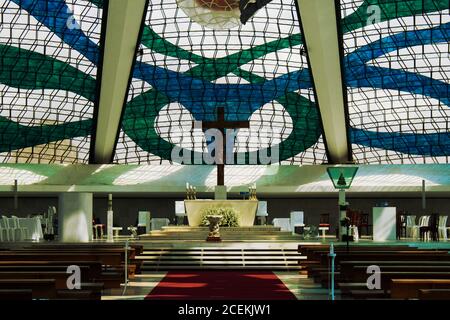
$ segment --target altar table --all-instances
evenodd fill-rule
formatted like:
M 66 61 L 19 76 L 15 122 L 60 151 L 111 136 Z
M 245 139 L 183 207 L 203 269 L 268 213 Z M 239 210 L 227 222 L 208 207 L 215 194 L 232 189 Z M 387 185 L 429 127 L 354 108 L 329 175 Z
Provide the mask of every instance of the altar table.
M 239 218 L 239 226 L 244 227 L 249 227 L 254 225 L 254 222 L 258 205 L 258 200 L 208 200 L 198 199 L 196 200 L 185 200 L 184 202 L 189 225 L 194 227 L 200 225 L 202 216 L 202 213 L 205 208 L 214 207 L 233 208 L 236 212 Z

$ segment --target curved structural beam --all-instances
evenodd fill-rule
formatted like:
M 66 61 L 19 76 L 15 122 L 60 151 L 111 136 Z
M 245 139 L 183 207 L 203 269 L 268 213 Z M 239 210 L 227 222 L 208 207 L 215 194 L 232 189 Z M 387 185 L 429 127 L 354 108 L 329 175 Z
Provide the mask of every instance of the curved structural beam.
M 131 1 L 117 0 L 109 0 L 108 7 L 102 70 L 100 88 L 99 102 L 97 112 L 95 136 L 91 162 L 96 163 L 110 163 L 113 158 L 113 153 L 119 128 L 122 111 L 128 88 L 131 71 L 135 58 L 136 48 L 141 27 L 146 11 L 146 0 L 135 0 Z
M 312 76 L 320 110 L 322 121 L 325 141 L 328 152 L 328 159 L 330 163 L 348 163 L 351 159 L 351 153 L 349 149 L 347 132 L 345 108 L 346 108 L 346 93 L 344 92 L 339 39 L 339 32 L 337 22 L 337 9 L 335 0 L 297 0 L 300 14 L 304 38 L 308 53 Z

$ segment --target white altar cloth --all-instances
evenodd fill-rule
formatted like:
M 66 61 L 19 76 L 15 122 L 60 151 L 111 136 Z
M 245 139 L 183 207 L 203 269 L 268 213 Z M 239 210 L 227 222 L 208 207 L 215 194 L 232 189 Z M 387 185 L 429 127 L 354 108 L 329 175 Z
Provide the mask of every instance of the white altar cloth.
M 218 200 L 198 199 L 196 200 L 186 200 L 184 201 L 189 224 L 189 226 L 199 226 L 201 222 L 202 215 L 202 211 L 206 208 L 211 207 L 219 207 L 232 208 L 236 211 L 239 218 L 239 226 L 244 227 L 249 227 L 254 225 L 254 222 L 258 205 L 258 200 Z

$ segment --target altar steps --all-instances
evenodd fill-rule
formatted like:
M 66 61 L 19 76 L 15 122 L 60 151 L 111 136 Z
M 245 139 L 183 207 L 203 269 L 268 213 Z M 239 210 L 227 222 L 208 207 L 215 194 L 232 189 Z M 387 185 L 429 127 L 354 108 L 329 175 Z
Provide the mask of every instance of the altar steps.
M 281 231 L 280 228 L 269 226 L 254 226 L 252 227 L 221 227 L 220 230 L 221 237 L 223 241 L 249 241 L 253 240 L 264 241 L 296 241 L 301 240 L 299 236 L 287 231 Z M 169 241 L 174 240 L 184 240 L 188 241 L 197 240 L 205 240 L 208 235 L 208 227 L 171 226 L 167 226 L 159 230 L 151 231 L 150 233 L 140 236 L 140 240 L 165 240 Z
M 230 249 L 221 247 L 209 248 L 186 249 L 168 248 L 158 250 L 156 249 L 146 250 L 139 256 L 136 259 L 143 261 L 142 270 L 147 271 L 162 271 L 166 270 L 189 269 L 201 269 L 256 270 L 271 270 L 288 271 L 299 270 L 299 260 L 307 258 L 302 256 L 294 249 L 278 248 L 280 249 L 248 249 L 242 248 Z

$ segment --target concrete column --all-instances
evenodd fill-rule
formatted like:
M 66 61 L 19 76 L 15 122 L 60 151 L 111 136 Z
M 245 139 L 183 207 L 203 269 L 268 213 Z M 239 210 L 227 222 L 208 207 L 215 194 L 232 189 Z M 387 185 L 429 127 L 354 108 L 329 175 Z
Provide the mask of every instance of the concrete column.
M 340 232 L 340 238 L 342 241 L 342 236 L 347 234 L 347 227 L 344 227 L 340 224 L 342 220 L 346 218 L 347 214 L 347 204 L 346 200 L 345 189 L 340 189 L 339 192 L 339 203 L 338 201 L 340 213 L 339 216 L 339 220 L 338 224 Z
M 63 193 L 59 194 L 58 218 L 59 222 L 58 230 L 59 236 L 59 240 L 63 242 L 88 242 L 92 240 L 93 198 L 92 193 L 77 193 Z

